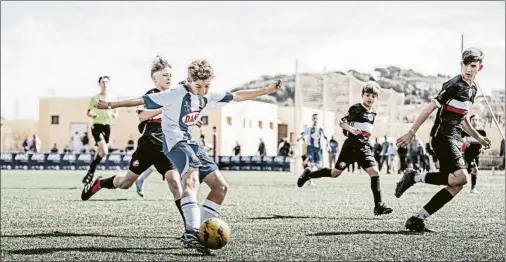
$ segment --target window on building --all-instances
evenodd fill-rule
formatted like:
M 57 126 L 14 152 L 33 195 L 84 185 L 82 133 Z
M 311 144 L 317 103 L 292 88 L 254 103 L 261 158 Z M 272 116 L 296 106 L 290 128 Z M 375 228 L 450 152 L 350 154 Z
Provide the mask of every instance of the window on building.
M 231 126 L 232 126 L 232 117 L 227 117 L 227 124 Z
M 258 126 L 261 130 L 263 127 L 263 122 L 261 121 L 258 122 Z
M 202 115 L 201 120 L 204 126 L 207 126 L 209 122 L 208 117 L 209 116 L 203 116 Z
M 246 119 L 243 119 L 243 128 L 246 128 Z
M 252 126 L 252 120 L 250 118 L 249 123 L 249 128 L 253 127 Z
M 273 122 L 269 122 L 269 127 L 271 130 L 274 129 L 274 123 Z
M 54 125 L 59 125 L 59 116 L 57 115 L 52 115 L 51 118 L 51 124 Z

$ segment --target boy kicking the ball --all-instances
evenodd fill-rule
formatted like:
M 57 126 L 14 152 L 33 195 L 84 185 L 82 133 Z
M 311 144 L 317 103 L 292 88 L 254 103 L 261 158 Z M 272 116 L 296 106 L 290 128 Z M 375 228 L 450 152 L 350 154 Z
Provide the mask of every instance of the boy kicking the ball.
M 227 192 L 228 185 L 224 178 L 219 171 L 217 166 L 207 153 L 197 142 L 192 139 L 192 128 L 196 123 L 202 111 L 208 108 L 221 106 L 233 101 L 239 102 L 244 101 L 275 92 L 282 87 L 283 83 L 281 79 L 274 80 L 270 86 L 258 89 L 237 91 L 233 93 L 210 91 L 211 82 L 214 76 L 214 68 L 205 60 L 198 60 L 191 63 L 188 69 L 188 76 L 187 81 L 171 89 L 161 92 L 145 95 L 139 98 L 114 102 L 100 100 L 95 107 L 102 109 L 124 107 L 132 107 L 144 105 L 149 109 L 163 108 L 162 122 L 163 140 L 163 150 L 168 159 L 174 164 L 181 176 L 183 190 L 181 205 L 185 219 L 186 225 L 183 241 L 187 247 L 195 248 L 202 252 L 209 253 L 207 249 L 198 242 L 198 232 L 201 222 L 211 218 L 218 217 L 221 205 Z M 212 189 L 202 206 L 202 215 L 197 203 L 197 196 L 199 185 L 203 181 Z
M 405 227 L 411 231 L 426 231 L 424 220 L 436 212 L 453 199 L 462 189 L 467 182 L 467 175 L 466 164 L 461 150 L 462 142 L 462 131 L 464 131 L 475 139 L 487 149 L 490 145 L 490 140 L 477 132 L 470 123 L 467 114 L 476 97 L 477 89 L 474 80 L 477 74 L 482 68 L 483 52 L 476 48 L 469 48 L 462 53 L 461 73 L 443 84 L 442 88 L 438 95 L 417 118 L 408 132 L 397 140 L 397 147 L 406 146 L 412 139 L 419 128 L 434 110 L 438 108 L 436 120 L 430 133 L 433 150 L 440 163 L 440 172 L 421 173 L 414 170 L 406 170 L 403 176 L 396 186 L 395 195 L 398 199 L 405 191 L 416 183 L 423 183 L 435 185 L 445 185 L 427 204 L 406 221 Z
M 368 82 L 362 89 L 362 103 L 358 103 L 350 107 L 346 115 L 340 121 L 340 126 L 343 130 L 344 134 L 348 137 L 344 142 L 337 161 L 333 169 L 325 168 L 312 172 L 307 167 L 298 179 L 297 183 L 298 187 L 302 187 L 308 180 L 316 178 L 327 177 L 335 178 L 341 175 L 343 171 L 351 164 L 357 162 L 369 175 L 371 179 L 371 189 L 373 193 L 374 205 L 373 211 L 375 215 L 382 215 L 391 213 L 393 210 L 385 205 L 382 201 L 379 179 L 379 173 L 369 140 L 372 130 L 376 114 L 373 107 L 379 92 L 379 85 L 374 82 Z

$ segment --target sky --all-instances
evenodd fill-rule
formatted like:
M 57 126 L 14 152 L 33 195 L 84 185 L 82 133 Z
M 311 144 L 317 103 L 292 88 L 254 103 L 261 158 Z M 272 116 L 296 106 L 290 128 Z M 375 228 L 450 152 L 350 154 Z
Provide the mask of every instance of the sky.
M 209 59 L 217 74 L 211 88 L 223 90 L 235 88 L 262 75 L 293 74 L 297 58 L 300 72 L 322 72 L 325 66 L 329 70 L 372 72 L 374 68 L 393 65 L 427 74 L 455 75 L 459 73 L 461 34 L 464 34 L 464 47 L 477 46 L 485 52 L 484 70 L 479 73 L 477 80 L 485 92 L 505 88 L 505 2 L 255 2 L 99 2 L 1 2 L 1 115 L 7 119 L 26 118 L 38 120 L 38 102 L 41 97 L 89 97 L 99 92 L 98 76 L 106 74 L 111 77 L 110 92 L 118 96 L 137 97 L 153 86 L 150 76 L 151 61 L 157 55 L 163 55 L 173 66 L 173 83 L 184 79 L 187 65 L 194 59 Z

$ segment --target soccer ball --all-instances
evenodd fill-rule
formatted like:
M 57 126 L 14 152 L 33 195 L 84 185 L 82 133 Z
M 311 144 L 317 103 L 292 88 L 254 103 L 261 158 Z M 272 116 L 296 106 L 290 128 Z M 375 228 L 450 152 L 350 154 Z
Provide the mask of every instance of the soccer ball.
M 203 222 L 200 227 L 198 235 L 200 243 L 205 247 L 211 249 L 220 249 L 224 247 L 228 243 L 230 239 L 230 229 L 228 225 L 222 220 L 218 218 L 210 218 Z

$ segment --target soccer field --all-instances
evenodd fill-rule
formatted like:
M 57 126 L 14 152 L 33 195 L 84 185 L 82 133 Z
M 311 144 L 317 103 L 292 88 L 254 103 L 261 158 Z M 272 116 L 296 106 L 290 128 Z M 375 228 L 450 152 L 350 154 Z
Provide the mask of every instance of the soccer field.
M 318 179 L 316 186 L 297 188 L 295 175 L 286 173 L 244 172 L 223 172 L 230 185 L 228 196 L 222 208 L 221 218 L 230 225 L 232 241 L 224 249 L 215 251 L 212 258 L 182 247 L 179 238 L 182 232 L 182 223 L 170 193 L 158 174 L 153 174 L 146 183 L 145 198 L 138 197 L 134 188 L 127 190 L 102 190 L 86 202 L 80 201 L 82 172 L 62 171 L 1 171 L 1 252 L 3 261 L 20 260 L 28 261 L 67 260 L 131 260 L 144 261 L 275 260 L 433 260 L 504 261 L 505 217 L 505 176 L 484 174 L 478 178 L 479 195 L 469 194 L 469 185 L 451 202 L 427 221 L 427 226 L 439 231 L 431 233 L 409 233 L 404 228 L 405 221 L 438 191 L 440 187 L 428 185 L 416 185 L 405 193 L 401 199 L 395 198 L 393 194 L 398 175 L 382 175 L 381 182 L 383 200 L 395 210 L 391 215 L 374 217 L 370 181 L 366 174 L 346 173 L 336 179 Z M 209 189 L 204 184 L 198 198 L 201 204 Z M 113 172 L 97 171 L 97 175 L 108 176 Z

